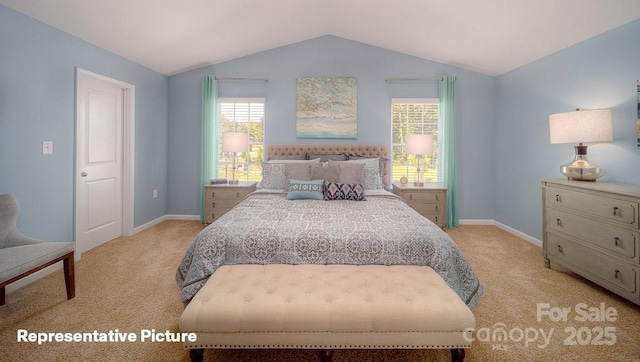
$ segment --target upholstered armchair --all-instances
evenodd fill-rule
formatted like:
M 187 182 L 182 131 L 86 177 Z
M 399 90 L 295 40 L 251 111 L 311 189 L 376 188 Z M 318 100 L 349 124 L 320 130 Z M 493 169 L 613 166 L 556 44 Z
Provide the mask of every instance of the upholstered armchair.
M 21 233 L 17 228 L 17 221 L 21 210 L 16 197 L 12 194 L 0 194 L 0 306 L 5 305 L 5 287 L 10 284 L 37 271 L 63 260 L 67 298 L 71 300 L 75 295 L 74 262 L 74 242 L 47 242 L 31 238 Z

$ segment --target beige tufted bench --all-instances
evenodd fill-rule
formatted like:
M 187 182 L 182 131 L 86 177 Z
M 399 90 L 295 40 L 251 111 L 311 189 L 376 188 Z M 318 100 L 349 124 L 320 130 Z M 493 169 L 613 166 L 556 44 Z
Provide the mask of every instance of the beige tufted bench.
M 338 265 L 234 265 L 220 267 L 185 308 L 179 323 L 181 332 L 195 332 L 198 340 L 182 344 L 190 351 L 192 361 L 202 360 L 205 348 L 288 348 L 321 350 L 322 361 L 331 361 L 332 349 L 451 349 L 453 361 L 463 361 L 465 348 L 471 347 L 472 331 L 475 327 L 475 316 L 458 296 L 432 268 L 424 266 Z

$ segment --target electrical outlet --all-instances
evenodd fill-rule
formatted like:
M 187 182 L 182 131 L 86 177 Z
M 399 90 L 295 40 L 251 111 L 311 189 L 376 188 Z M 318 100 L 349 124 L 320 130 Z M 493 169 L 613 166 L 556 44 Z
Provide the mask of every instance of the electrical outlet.
M 51 141 L 43 141 L 42 144 L 42 154 L 44 155 L 48 155 L 53 154 L 53 142 Z
M 155 198 L 153 199 L 158 198 L 158 191 L 159 190 L 155 189 L 153 191 L 153 198 Z

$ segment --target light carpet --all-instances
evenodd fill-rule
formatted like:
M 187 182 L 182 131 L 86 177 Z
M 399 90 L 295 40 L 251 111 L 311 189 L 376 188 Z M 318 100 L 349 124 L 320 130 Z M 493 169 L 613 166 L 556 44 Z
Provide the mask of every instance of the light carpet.
M 179 343 L 139 341 L 144 330 L 178 332 L 178 319 L 184 307 L 174 277 L 177 266 L 190 242 L 203 226 L 194 221 L 166 221 L 130 237 L 118 238 L 84 254 L 76 266 L 76 298 L 67 301 L 61 269 L 9 294 L 6 305 L 0 308 L 0 361 L 188 361 L 188 354 Z M 494 226 L 476 226 L 466 225 L 447 230 L 462 250 L 484 285 L 485 291 L 474 313 L 477 320 L 476 340 L 466 354 L 466 361 L 617 361 L 640 362 L 640 307 L 574 274 L 564 271 L 554 264 L 550 270 L 544 267 L 540 248 Z M 449 350 L 335 350 L 334 362 L 395 361 L 418 362 L 451 360 Z M 206 350 L 205 361 L 242 362 L 248 361 L 300 362 L 320 360 L 315 350 Z M 35 342 L 17 342 L 18 330 L 39 333 L 109 332 L 117 330 L 122 333 L 133 333 L 138 338 L 137 342 L 50 342 L 39 345 Z M 593 319 L 600 316 L 595 311 L 608 310 L 608 321 L 579 320 L 585 314 Z M 565 321 L 558 312 L 564 308 L 569 310 Z M 548 312 L 556 321 L 538 310 Z

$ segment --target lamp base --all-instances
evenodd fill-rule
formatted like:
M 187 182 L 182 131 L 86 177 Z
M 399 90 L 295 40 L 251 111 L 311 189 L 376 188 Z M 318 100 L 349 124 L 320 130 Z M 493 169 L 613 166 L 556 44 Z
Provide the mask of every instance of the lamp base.
M 424 182 L 420 182 L 416 181 L 412 184 L 416 187 L 424 187 Z
M 228 184 L 233 185 L 238 185 L 239 183 L 239 181 L 237 180 L 230 180 L 229 179 Z
M 560 169 L 561 173 L 566 176 L 569 180 L 582 181 L 596 181 L 596 179 L 604 175 L 604 168 L 591 164 L 586 157 L 586 146 L 579 145 L 581 146 L 575 146 L 576 150 L 575 159 L 570 163 L 561 166 Z

